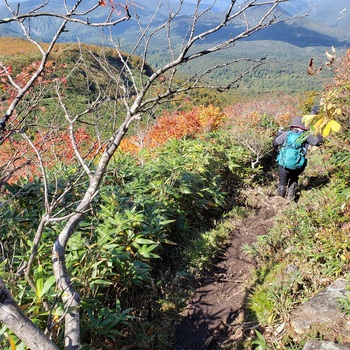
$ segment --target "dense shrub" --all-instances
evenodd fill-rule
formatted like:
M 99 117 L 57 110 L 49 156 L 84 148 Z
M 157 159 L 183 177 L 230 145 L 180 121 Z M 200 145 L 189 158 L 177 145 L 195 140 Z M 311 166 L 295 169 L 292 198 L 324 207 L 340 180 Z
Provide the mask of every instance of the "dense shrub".
M 201 229 L 211 227 L 214 221 L 228 208 L 230 189 L 241 186 L 245 175 L 244 150 L 237 146 L 228 144 L 228 136 L 223 132 L 207 134 L 198 139 L 174 139 L 158 149 L 142 152 L 142 162 L 126 153 L 120 152 L 116 156 L 98 196 L 96 209 L 87 215 L 76 234 L 71 238 L 67 251 L 67 266 L 71 272 L 74 283 L 82 299 L 82 338 L 93 347 L 115 348 L 116 344 L 128 343 L 133 323 L 143 321 L 154 322 L 154 313 L 161 312 L 156 300 L 161 296 L 175 271 L 186 270 L 182 256 L 183 249 L 194 242 Z M 62 309 L 54 304 L 57 296 L 52 275 L 50 257 L 53 241 L 62 228 L 60 223 L 45 228 L 43 240 L 36 258 L 39 262 L 38 267 L 33 271 L 34 281 L 37 287 L 35 292 L 26 287 L 26 281 L 18 274 L 27 258 L 42 210 L 37 199 L 42 195 L 42 182 L 36 178 L 31 182 L 23 179 L 7 187 L 7 195 L 1 203 L 3 209 L 11 197 L 10 206 L 0 212 L 1 235 L 6 253 L 1 264 L 2 274 L 8 282 L 14 295 L 27 314 L 45 327 L 47 316 L 56 321 L 56 326 L 50 330 L 53 337 L 60 339 Z M 59 188 L 59 178 L 67 179 L 70 175 L 69 167 L 56 167 L 48 177 L 56 181 L 54 188 Z M 72 203 L 79 188 L 75 187 L 66 196 L 67 203 Z M 49 312 L 38 301 L 46 301 L 50 307 Z M 216 254 L 211 244 L 211 255 Z M 155 292 L 158 298 L 149 297 Z

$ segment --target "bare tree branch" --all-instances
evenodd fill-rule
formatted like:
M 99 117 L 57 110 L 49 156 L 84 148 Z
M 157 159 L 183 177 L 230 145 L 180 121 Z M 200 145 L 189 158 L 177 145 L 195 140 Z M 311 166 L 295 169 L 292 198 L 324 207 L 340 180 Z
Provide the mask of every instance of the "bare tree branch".
M 110 26 L 114 26 L 131 18 L 128 7 L 125 5 L 120 4 L 119 7 L 122 8 L 126 15 L 115 20 L 108 20 L 110 13 L 107 17 L 107 20 L 103 22 L 92 22 L 87 18 L 84 20 L 74 17 L 82 17 L 86 16 L 90 14 L 100 7 L 99 3 L 83 12 L 77 12 L 77 7 L 81 4 L 83 0 L 78 0 L 71 10 L 70 10 L 65 6 L 67 12 L 66 14 L 62 14 L 55 12 L 36 12 L 40 9 L 46 6 L 50 2 L 48 1 L 42 5 L 37 7 L 28 13 L 20 14 L 18 13 L 18 9 L 15 11 L 11 8 L 7 1 L 8 0 L 4 0 L 5 4 L 9 11 L 12 13 L 13 17 L 11 17 L 0 19 L 0 25 L 9 23 L 13 22 L 17 22 L 21 23 L 25 20 L 32 18 L 36 18 L 41 17 L 49 18 L 51 17 L 61 19 L 66 23 L 70 22 L 93 27 Z M 113 12 L 113 9 L 110 11 Z

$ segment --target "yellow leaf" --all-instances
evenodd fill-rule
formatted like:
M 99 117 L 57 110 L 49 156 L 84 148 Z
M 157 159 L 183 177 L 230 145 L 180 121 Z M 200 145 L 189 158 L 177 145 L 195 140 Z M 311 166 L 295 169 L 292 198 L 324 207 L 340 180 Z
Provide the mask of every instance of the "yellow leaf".
M 335 114 L 341 115 L 339 114 L 342 114 L 342 110 L 339 106 L 337 109 L 336 107 Z
M 329 122 L 331 130 L 334 132 L 338 132 L 340 129 L 341 125 L 337 122 L 334 120 L 332 120 Z
M 16 349 L 16 345 L 12 337 L 10 336 L 9 340 L 10 342 L 11 350 L 15 350 Z
M 330 122 L 328 123 L 327 124 L 322 133 L 323 137 L 327 137 L 329 134 L 331 130 Z
M 11 349 L 12 350 L 16 350 L 16 345 L 12 337 L 12 336 L 7 333 L 4 333 L 4 334 L 9 341 Z
M 327 129 L 326 131 L 323 131 L 323 129 L 327 123 L 328 122 L 326 117 L 322 117 L 313 125 L 315 133 L 318 134 L 325 133 L 323 132 L 327 133 Z
M 337 122 L 334 120 L 330 120 L 325 127 L 322 133 L 323 137 L 327 137 L 330 133 L 331 131 L 336 132 L 338 132 L 340 129 L 341 125 Z
M 332 103 L 328 103 L 326 107 L 327 111 L 328 110 L 332 109 L 333 105 Z
M 320 128 L 321 128 L 327 123 L 327 119 L 324 117 L 320 119 L 314 124 L 315 129 Z
M 304 115 L 302 119 L 304 124 L 308 127 L 312 123 L 316 116 L 317 115 Z

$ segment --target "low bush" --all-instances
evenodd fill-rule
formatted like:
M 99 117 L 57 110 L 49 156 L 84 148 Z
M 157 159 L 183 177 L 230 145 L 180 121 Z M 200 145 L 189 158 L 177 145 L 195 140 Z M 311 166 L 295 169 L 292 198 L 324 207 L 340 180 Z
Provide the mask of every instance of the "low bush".
M 79 292 L 82 302 L 82 338 L 86 348 L 114 349 L 119 346 L 138 342 L 138 346 L 146 348 L 158 348 L 172 340 L 164 335 L 164 326 L 159 325 L 159 317 L 170 325 L 172 317 L 186 299 L 178 283 L 188 283 L 215 255 L 225 242 L 225 234 L 209 231 L 231 204 L 232 188 L 236 188 L 236 194 L 244 182 L 243 178 L 251 171 L 245 162 L 244 150 L 238 146 L 228 147 L 228 135 L 218 131 L 194 140 L 190 138 L 170 141 L 160 148 L 142 152 L 138 157 L 121 152 L 116 156 L 109 169 L 93 210 L 87 214 L 76 233 L 69 241 L 66 259 L 75 287 Z M 28 315 L 43 327 L 50 326 L 48 332 L 57 340 L 61 339 L 63 325 L 61 324 L 62 310 L 55 301 L 58 297 L 52 276 L 51 257 L 51 247 L 61 228 L 61 223 L 46 227 L 36 258 L 38 264 L 32 273 L 37 290 L 30 289 L 21 271 L 29 255 L 33 238 L 43 209 L 39 204 L 43 189 L 41 180 L 36 178 L 31 182 L 22 177 L 18 182 L 7 186 L 2 208 L 10 203 L 7 209 L 0 212 L 1 236 L 6 245 L 3 249 L 4 254 L 1 266 L 1 274 L 9 284 L 15 298 Z M 69 168 L 56 166 L 48 175 L 54 190 L 49 194 L 52 198 L 58 194 L 61 180 L 68 180 L 72 173 Z M 84 180 L 65 195 L 66 202 L 58 210 L 70 211 L 66 203 L 73 203 L 80 186 L 84 187 Z

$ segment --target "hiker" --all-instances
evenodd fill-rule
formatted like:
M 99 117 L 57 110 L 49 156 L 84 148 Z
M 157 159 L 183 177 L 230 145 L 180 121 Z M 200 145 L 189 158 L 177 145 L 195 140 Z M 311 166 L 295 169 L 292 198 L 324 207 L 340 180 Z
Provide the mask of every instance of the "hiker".
M 301 116 L 296 116 L 290 125 L 290 130 L 282 132 L 273 141 L 273 145 L 274 149 L 280 149 L 277 159 L 278 165 L 278 173 L 279 181 L 277 191 L 279 196 L 285 197 L 287 193 L 287 199 L 294 200 L 298 189 L 298 179 L 300 175 L 304 170 L 307 164 L 306 153 L 309 145 L 320 146 L 323 142 L 323 136 L 314 136 L 304 132 L 310 130 L 303 124 Z

